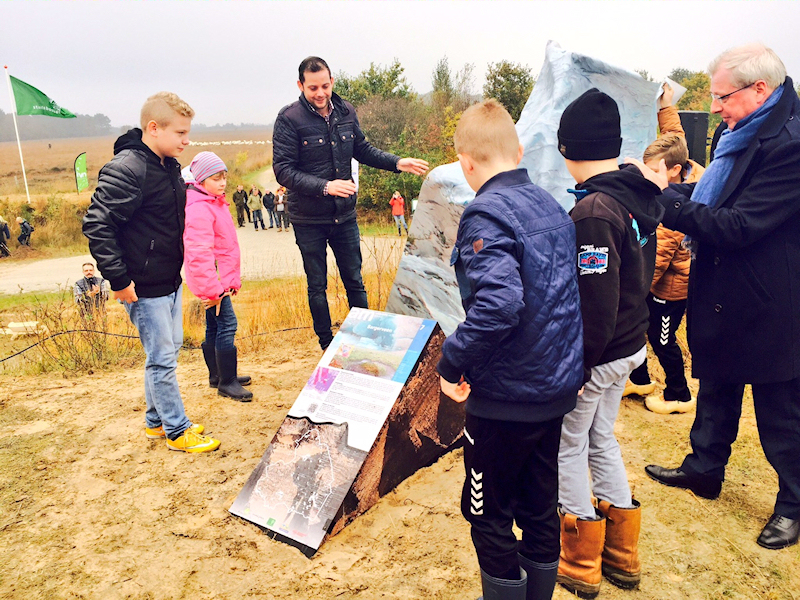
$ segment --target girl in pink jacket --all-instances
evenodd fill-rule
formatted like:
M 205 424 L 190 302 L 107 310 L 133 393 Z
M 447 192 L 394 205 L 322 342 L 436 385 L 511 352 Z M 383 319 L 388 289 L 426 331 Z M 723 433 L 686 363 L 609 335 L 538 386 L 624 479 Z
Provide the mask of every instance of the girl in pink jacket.
M 227 169 L 223 161 L 214 153 L 205 151 L 196 156 L 189 169 L 194 180 L 187 184 L 186 216 L 183 240 L 185 249 L 184 266 L 187 284 L 192 293 L 201 300 L 206 311 L 206 337 L 202 347 L 209 374 L 209 386 L 217 389 L 219 395 L 248 403 L 254 395 L 241 386 L 250 384 L 251 377 L 237 375 L 237 350 L 234 344 L 237 322 L 231 300 L 241 287 L 240 268 L 240 253 L 236 231 L 225 195 L 227 180 Z

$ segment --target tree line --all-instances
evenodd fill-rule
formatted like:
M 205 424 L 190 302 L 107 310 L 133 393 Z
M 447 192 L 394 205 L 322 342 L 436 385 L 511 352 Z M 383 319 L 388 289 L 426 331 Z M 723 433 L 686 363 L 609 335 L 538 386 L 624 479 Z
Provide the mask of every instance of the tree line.
M 111 135 L 117 130 L 111 126 L 110 120 L 106 115 L 98 113 L 94 115 L 76 114 L 77 118 L 71 119 L 65 119 L 25 115 L 17 115 L 17 121 L 21 140 L 42 140 L 78 137 L 94 137 Z M 0 142 L 16 141 L 12 114 L 0 110 Z
M 436 64 L 431 76 L 431 92 L 419 96 L 405 79 L 404 69 L 398 60 L 387 66 L 372 64 L 355 77 L 342 72 L 335 74 L 335 91 L 357 108 L 362 129 L 369 140 L 377 147 L 401 156 L 413 156 L 427 160 L 433 167 L 457 160 L 452 139 L 460 115 L 468 106 L 485 98 L 495 98 L 505 106 L 514 120 L 518 120 L 538 78 L 527 65 L 506 60 L 489 64 L 481 95 L 475 92 L 474 64 L 467 64 L 455 73 L 451 68 L 446 56 Z M 404 174 L 396 174 L 362 166 L 359 181 L 359 203 L 362 210 L 386 212 L 392 192 L 397 189 L 407 199 L 416 197 L 422 184 L 421 179 Z M 676 105 L 679 110 L 711 112 L 710 76 L 705 72 L 676 67 L 668 74 L 669 78 L 685 87 L 687 91 Z M 709 115 L 709 139 L 721 121 L 720 115 Z M 654 81 L 646 70 L 636 70 L 646 80 Z M 800 83 L 796 91 L 800 96 Z

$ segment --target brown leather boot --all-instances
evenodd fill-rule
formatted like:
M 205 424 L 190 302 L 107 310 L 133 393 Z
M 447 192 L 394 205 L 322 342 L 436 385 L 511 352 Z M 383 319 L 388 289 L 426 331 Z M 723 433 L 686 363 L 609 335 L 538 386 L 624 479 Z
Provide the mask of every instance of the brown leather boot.
M 598 595 L 602 578 L 601 571 L 601 558 L 604 543 L 606 524 L 605 518 L 598 520 L 585 520 L 570 514 L 565 514 L 558 511 L 561 523 L 561 545 L 560 562 L 558 567 L 557 582 L 570 591 L 582 598 L 593 598 Z
M 606 518 L 605 546 L 602 555 L 602 573 L 613 584 L 624 589 L 633 589 L 638 587 L 641 577 L 641 569 L 638 551 L 638 543 L 641 521 L 641 508 L 638 501 L 633 500 L 633 508 L 625 509 L 614 506 L 603 500 L 598 500 L 598 508 Z

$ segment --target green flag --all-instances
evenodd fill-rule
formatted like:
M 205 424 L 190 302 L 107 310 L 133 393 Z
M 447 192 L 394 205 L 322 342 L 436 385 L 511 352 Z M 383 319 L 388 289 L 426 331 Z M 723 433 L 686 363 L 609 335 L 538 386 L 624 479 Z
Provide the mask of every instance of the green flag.
M 32 86 L 14 77 L 9 75 L 10 80 L 16 103 L 17 114 L 22 115 L 41 115 L 60 118 L 76 118 L 76 115 L 61 107 L 39 90 Z
M 86 159 L 86 153 L 84 152 L 77 157 L 74 164 L 77 189 L 78 193 L 89 187 Z

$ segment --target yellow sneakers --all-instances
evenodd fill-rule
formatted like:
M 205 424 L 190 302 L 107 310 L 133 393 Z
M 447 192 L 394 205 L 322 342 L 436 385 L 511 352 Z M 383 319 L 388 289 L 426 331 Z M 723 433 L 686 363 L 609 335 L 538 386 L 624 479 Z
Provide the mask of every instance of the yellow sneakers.
M 161 439 L 165 438 L 165 433 L 162 426 L 155 428 L 145 428 L 146 437 L 149 439 Z M 194 433 L 201 434 L 204 432 L 204 426 L 200 424 L 193 424 L 190 428 Z
M 628 380 L 625 386 L 622 397 L 626 397 L 632 395 L 647 396 L 653 393 L 657 385 L 653 382 L 643 385 L 638 385 Z
M 184 451 L 184 452 L 195 453 L 207 452 L 215 450 L 220 446 L 220 441 L 197 433 L 193 431 L 190 427 L 179 437 L 175 440 L 166 439 L 166 443 L 169 450 Z

